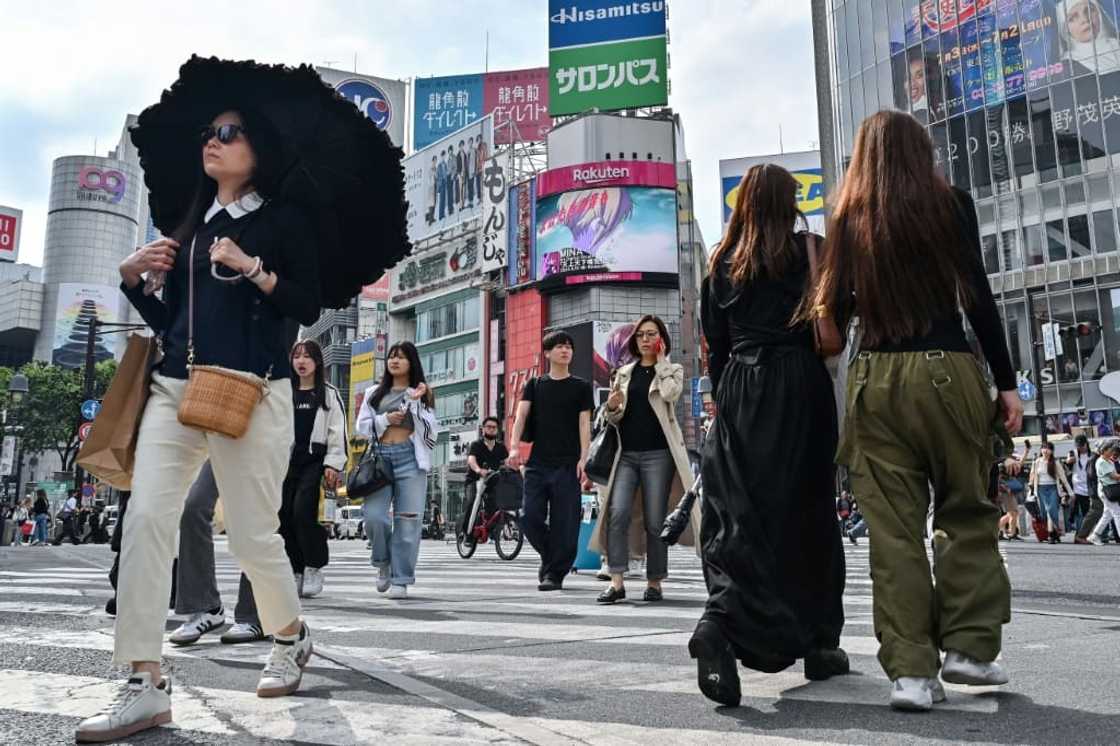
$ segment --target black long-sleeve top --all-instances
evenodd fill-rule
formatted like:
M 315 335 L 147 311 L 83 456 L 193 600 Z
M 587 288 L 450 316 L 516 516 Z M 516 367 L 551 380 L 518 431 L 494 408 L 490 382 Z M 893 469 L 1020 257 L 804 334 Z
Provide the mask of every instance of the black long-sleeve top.
M 965 252 L 969 263 L 965 270 L 965 277 L 972 295 L 972 303 L 967 312 L 968 319 L 979 341 L 985 357 L 991 369 L 997 388 L 1001 391 L 1014 390 L 1017 386 L 1017 377 L 1011 361 L 1003 330 L 1003 324 L 983 265 L 978 224 L 974 203 L 967 192 L 954 188 L 953 192 L 958 202 L 965 237 L 973 251 Z M 935 321 L 927 334 L 893 342 L 885 341 L 874 346 L 864 345 L 863 350 L 881 352 L 922 352 L 932 350 L 971 353 L 965 334 L 960 313 L 954 310 L 951 314 Z
M 801 261 L 781 279 L 755 278 L 738 288 L 730 282 L 726 260 L 705 282 L 701 297 L 702 322 L 709 349 L 709 372 L 714 390 L 732 352 L 747 347 L 782 345 L 813 345 L 812 328 L 806 323 L 790 329 L 788 323 L 799 303 L 806 286 L 809 269 L 802 235 L 793 237 L 800 249 Z M 975 208 L 970 196 L 965 192 L 955 189 L 966 239 L 974 250 L 966 253 L 970 260 L 965 275 L 974 300 L 968 311 L 968 319 L 978 338 L 999 391 L 1016 389 L 1017 380 L 1008 350 L 999 313 L 983 266 Z M 955 311 L 935 321 L 927 334 L 871 346 L 865 345 L 860 349 L 881 352 L 902 352 L 938 350 L 971 353 L 964 331 L 960 313 Z
M 301 325 L 313 324 L 321 312 L 316 238 L 310 220 L 298 207 L 270 202 L 256 210 L 235 218 L 222 209 L 198 227 L 195 235 L 194 268 L 195 290 L 194 311 L 195 363 L 216 365 L 278 379 L 290 377 L 289 351 Z M 143 281 L 130 289 L 122 282 L 121 289 L 149 326 L 162 337 L 164 357 L 159 370 L 165 376 L 183 379 L 187 377 L 188 315 L 188 269 L 191 241 L 187 240 L 177 250 L 174 266 L 166 278 L 162 299 L 143 293 Z M 264 269 L 277 275 L 274 291 L 267 295 L 246 278 L 236 283 L 221 282 L 210 275 L 209 247 L 216 237 L 232 238 L 248 256 L 262 257 Z M 223 265 L 219 269 L 226 277 L 235 273 Z

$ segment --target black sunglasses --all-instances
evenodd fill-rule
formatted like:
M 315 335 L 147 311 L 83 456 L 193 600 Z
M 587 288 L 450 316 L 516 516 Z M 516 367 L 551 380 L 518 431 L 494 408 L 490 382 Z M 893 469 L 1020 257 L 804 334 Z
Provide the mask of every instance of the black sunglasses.
M 230 144 L 237 138 L 238 134 L 242 134 L 246 133 L 245 127 L 235 124 L 224 124 L 217 127 L 211 126 L 204 127 L 200 133 L 200 140 L 203 145 L 207 144 L 210 140 L 216 137 L 223 144 Z

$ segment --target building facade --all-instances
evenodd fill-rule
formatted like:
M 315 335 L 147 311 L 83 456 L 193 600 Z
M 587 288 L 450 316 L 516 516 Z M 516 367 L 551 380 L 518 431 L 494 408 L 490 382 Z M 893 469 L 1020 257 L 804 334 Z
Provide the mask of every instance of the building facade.
M 1099 435 L 1111 435 L 1120 424 L 1120 404 L 1101 393 L 1098 381 L 1108 372 L 1120 370 L 1120 261 L 1115 210 L 1120 176 L 1120 4 L 1107 0 L 814 0 L 828 5 L 816 33 L 828 35 L 832 130 L 821 142 L 834 142 L 836 161 L 842 173 L 851 156 L 854 134 L 863 118 L 881 109 L 908 111 L 927 127 L 934 144 L 936 163 L 950 182 L 972 194 L 977 206 L 984 262 L 1000 307 L 1027 414 L 1024 429 L 1027 434 L 1070 432 L 1074 427 L 1091 427 Z

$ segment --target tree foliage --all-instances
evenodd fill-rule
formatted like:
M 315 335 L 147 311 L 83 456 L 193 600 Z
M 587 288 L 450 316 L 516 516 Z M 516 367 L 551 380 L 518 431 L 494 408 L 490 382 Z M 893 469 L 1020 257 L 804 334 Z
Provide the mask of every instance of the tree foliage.
M 79 448 L 78 429 L 81 421 L 80 408 L 84 400 L 83 387 L 84 372 L 80 369 L 70 369 L 35 361 L 22 366 L 18 371 L 28 378 L 29 392 L 19 404 L 11 402 L 7 394 L 8 385 L 15 370 L 0 366 L 0 398 L 9 412 L 8 423 L 20 427 L 21 447 L 23 454 L 34 454 L 50 451 L 58 453 L 64 472 L 71 469 Z M 115 359 L 96 363 L 92 399 L 102 399 L 117 368 Z

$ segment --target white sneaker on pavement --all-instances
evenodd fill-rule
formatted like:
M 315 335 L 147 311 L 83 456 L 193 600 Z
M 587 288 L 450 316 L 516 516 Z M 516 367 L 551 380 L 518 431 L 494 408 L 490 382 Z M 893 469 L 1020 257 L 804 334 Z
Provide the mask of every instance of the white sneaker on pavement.
M 172 719 L 170 695 L 172 686 L 170 678 L 164 678 L 159 686 L 154 686 L 151 681 L 151 673 L 132 673 L 122 685 L 114 699 L 104 710 L 80 723 L 76 731 L 76 742 L 81 743 L 94 743 L 120 740 L 138 732 L 169 723 Z
M 376 590 L 380 593 L 384 593 L 390 588 L 391 582 L 391 571 L 389 567 L 381 567 L 379 570 L 379 575 L 376 586 Z
M 169 640 L 173 645 L 184 646 L 196 643 L 202 635 L 215 630 L 226 624 L 224 609 L 215 614 L 207 612 L 201 612 L 194 614 L 171 634 Z
M 907 711 L 930 711 L 934 702 L 943 702 L 946 698 L 944 690 L 937 678 L 913 677 L 900 677 L 892 682 L 892 689 L 890 699 L 890 706 L 895 709 Z
M 998 662 L 982 662 L 957 651 L 949 650 L 946 654 L 941 673 L 941 678 L 947 683 L 982 686 L 1007 684 L 1010 677 Z
M 260 626 L 248 623 L 236 623 L 220 637 L 223 644 L 239 644 L 267 640 L 268 636 L 264 634 L 263 630 Z
M 644 573 L 643 568 L 644 564 L 644 560 L 630 560 L 627 570 L 624 574 L 624 578 L 635 579 L 639 579 L 643 577 Z
M 403 599 L 407 598 L 407 586 L 403 585 L 392 585 L 387 593 L 387 597 L 391 599 Z
M 312 598 L 320 594 L 323 590 L 324 576 L 322 568 L 307 567 L 305 570 L 301 597 L 308 598 Z
M 275 637 L 272 651 L 260 678 L 257 689 L 257 697 L 268 698 L 285 696 L 294 692 L 299 688 L 303 670 L 311 656 L 313 647 L 309 630 L 304 623 L 301 628 L 299 640 L 289 641 Z
M 1087 540 L 1091 543 L 1096 546 L 1103 546 L 1104 543 L 1099 536 L 1095 533 L 1091 533 Z

